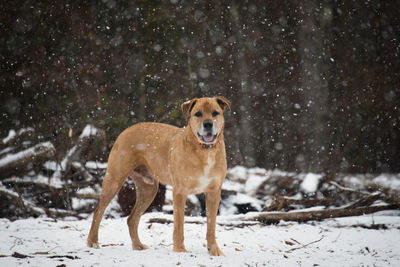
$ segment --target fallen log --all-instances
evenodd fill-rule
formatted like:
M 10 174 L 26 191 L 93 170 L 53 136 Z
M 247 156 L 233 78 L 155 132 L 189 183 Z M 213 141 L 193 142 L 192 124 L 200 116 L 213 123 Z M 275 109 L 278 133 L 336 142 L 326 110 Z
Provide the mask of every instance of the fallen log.
M 352 216 L 356 216 L 373 213 L 378 211 L 387 210 L 400 209 L 400 203 L 396 202 L 388 202 L 390 205 L 372 206 L 377 200 L 388 201 L 388 199 L 379 192 L 375 192 L 370 194 L 365 197 L 360 199 L 349 205 L 338 208 L 308 211 L 288 212 L 264 213 L 259 214 L 255 217 L 249 219 L 252 220 L 258 221 L 264 224 L 270 224 L 277 223 L 281 220 L 286 221 L 306 222 L 309 221 L 319 221 L 330 218 L 347 217 Z M 283 202 L 289 200 L 285 198 L 281 198 Z
M 58 184 L 54 185 L 46 183 L 26 180 L 18 179 L 11 179 L 11 178 L 2 181 L 5 190 L 9 190 L 11 192 L 17 192 L 22 198 L 27 199 L 32 203 L 43 208 L 60 211 L 65 210 L 68 212 L 72 212 L 72 208 L 71 204 L 73 198 L 92 200 L 98 200 L 100 194 L 93 192 L 83 193 L 79 192 L 79 189 L 89 188 L 93 181 Z M 18 206 L 19 210 L 23 212 L 23 206 Z
M 51 142 L 43 142 L 32 147 L 14 154 L 8 154 L 4 157 L 0 159 L 0 179 L 8 178 L 14 175 L 17 175 L 30 169 L 34 164 L 38 164 L 42 163 L 47 160 L 55 154 L 55 149 Z
M 7 189 L 0 187 L 0 197 L 2 198 L 2 202 L 7 202 L 11 203 L 16 207 L 12 208 L 12 209 L 15 214 L 10 217 L 18 217 L 22 215 L 25 218 L 29 216 L 37 217 L 41 215 L 45 214 L 43 210 L 39 208 L 36 207 L 36 205 L 29 201 L 25 200 L 18 194 L 17 193 Z M 7 215 L 8 218 L 10 214 L 4 214 L 5 210 L 6 209 L 2 209 L 1 214 L 2 216 Z M 18 208 L 20 209 L 15 209 Z
M 3 185 L 9 190 L 16 192 L 25 199 L 29 199 L 33 203 L 42 207 L 50 208 L 63 209 L 69 207 L 70 200 L 69 197 L 75 191 L 70 189 L 63 186 L 54 186 L 50 184 L 41 182 L 32 181 L 17 179 L 7 179 L 3 181 Z
M 309 221 L 321 221 L 325 219 L 344 217 L 357 216 L 374 213 L 379 211 L 388 210 L 400 210 L 400 205 L 393 204 L 395 205 L 371 206 L 372 207 L 346 208 L 341 208 L 318 210 L 305 211 L 289 212 L 282 212 L 260 213 L 256 215 L 243 217 L 242 220 L 247 221 L 257 221 L 263 224 L 275 224 L 281 221 L 293 221 L 301 223 Z
M 400 210 L 400 205 L 388 205 L 384 206 L 375 206 L 350 209 L 346 208 L 341 208 L 321 210 L 290 212 L 263 212 L 250 216 L 235 216 L 234 221 L 241 221 L 240 227 L 247 224 L 252 225 L 256 222 L 263 225 L 276 224 L 282 221 L 290 221 L 302 223 L 310 221 L 321 221 L 325 219 L 329 219 L 342 217 L 357 216 L 374 213 L 379 211 L 388 210 Z M 153 218 L 148 221 L 148 223 L 157 223 L 166 224 L 173 223 L 173 220 L 164 218 Z M 205 220 L 191 220 L 189 221 L 185 221 L 185 223 L 192 224 L 206 224 Z M 228 226 L 235 227 L 235 223 L 219 222 L 217 224 L 221 226 Z
M 10 203 L 13 203 L 21 209 L 23 214 L 22 214 L 24 218 L 31 217 L 38 217 L 44 215 L 54 219 L 62 217 L 75 217 L 79 219 L 84 219 L 84 217 L 79 215 L 77 212 L 64 210 L 52 209 L 47 208 L 38 206 L 30 201 L 25 199 L 20 195 L 10 190 L 0 187 L 0 196 L 6 197 Z M 20 217 L 20 214 L 15 214 L 14 217 Z

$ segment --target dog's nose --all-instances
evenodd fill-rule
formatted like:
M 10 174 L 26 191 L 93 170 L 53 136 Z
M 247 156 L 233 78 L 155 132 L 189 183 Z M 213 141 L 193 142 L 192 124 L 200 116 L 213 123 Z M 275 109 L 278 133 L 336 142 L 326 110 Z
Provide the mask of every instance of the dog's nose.
M 209 120 L 205 120 L 203 123 L 203 126 L 205 130 L 211 130 L 213 126 L 213 122 L 212 121 L 208 119 Z

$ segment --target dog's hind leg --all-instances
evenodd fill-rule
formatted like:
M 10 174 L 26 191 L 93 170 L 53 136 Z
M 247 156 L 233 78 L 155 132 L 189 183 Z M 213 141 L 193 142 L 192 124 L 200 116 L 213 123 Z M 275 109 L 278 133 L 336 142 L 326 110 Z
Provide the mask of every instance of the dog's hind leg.
M 147 169 L 145 165 L 139 165 L 134 171 L 131 177 L 129 177 L 133 179 L 135 186 L 136 197 L 136 201 L 134 206 L 129 216 L 127 221 L 132 242 L 132 247 L 136 250 L 141 250 L 149 248 L 141 242 L 138 235 L 138 227 L 141 215 L 143 214 L 150 205 L 154 199 L 158 190 L 159 182 L 152 178 Z
M 102 190 L 99 202 L 94 212 L 93 218 L 90 231 L 87 240 L 87 245 L 90 247 L 99 248 L 98 239 L 98 232 L 100 223 L 105 210 L 118 191 L 119 191 L 127 177 L 130 171 L 127 167 L 119 169 L 114 166 L 109 166 L 104 177 L 102 185 Z

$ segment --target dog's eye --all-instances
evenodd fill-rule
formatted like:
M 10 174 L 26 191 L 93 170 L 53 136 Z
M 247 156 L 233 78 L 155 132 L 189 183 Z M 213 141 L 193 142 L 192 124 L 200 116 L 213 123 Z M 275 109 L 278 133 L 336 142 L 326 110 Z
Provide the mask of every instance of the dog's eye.
M 202 113 L 203 112 L 199 111 L 194 114 L 196 117 L 202 117 Z
M 219 115 L 220 113 L 217 111 L 213 111 L 212 114 L 213 117 L 215 117 Z

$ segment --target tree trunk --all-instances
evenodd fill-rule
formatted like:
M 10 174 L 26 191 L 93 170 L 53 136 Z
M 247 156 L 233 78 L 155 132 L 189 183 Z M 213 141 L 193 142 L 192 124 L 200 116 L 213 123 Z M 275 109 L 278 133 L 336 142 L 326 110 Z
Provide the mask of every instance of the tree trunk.
M 236 139 L 239 140 L 239 145 L 244 164 L 249 167 L 254 167 L 256 162 L 256 150 L 252 141 L 252 137 L 254 133 L 252 133 L 251 116 L 250 108 L 252 104 L 251 103 L 248 79 L 248 66 L 246 60 L 246 49 L 243 37 L 242 27 L 239 13 L 235 3 L 232 3 L 230 10 L 234 27 L 233 30 L 236 34 L 237 58 L 236 62 L 239 76 L 240 88 L 238 96 L 239 102 L 240 104 L 237 110 L 240 118 L 240 129 L 239 134 L 236 135 Z
M 303 133 L 303 157 L 307 163 L 303 165 L 307 169 L 300 169 L 303 171 L 322 172 L 324 165 L 328 159 L 328 149 L 327 144 L 328 136 L 327 132 L 329 113 L 327 108 L 329 91 L 327 77 L 327 72 L 326 68 L 327 64 L 324 60 L 327 56 L 324 44 L 325 31 L 331 23 L 332 16 L 327 15 L 330 11 L 330 7 L 324 5 L 320 6 L 318 1 L 308 0 L 301 3 L 303 19 L 303 22 L 298 31 L 297 35 L 300 60 L 300 89 L 303 93 L 303 102 L 300 127 L 301 129 L 299 132 Z

